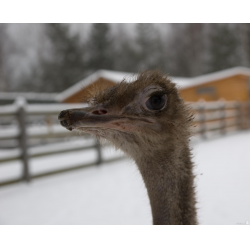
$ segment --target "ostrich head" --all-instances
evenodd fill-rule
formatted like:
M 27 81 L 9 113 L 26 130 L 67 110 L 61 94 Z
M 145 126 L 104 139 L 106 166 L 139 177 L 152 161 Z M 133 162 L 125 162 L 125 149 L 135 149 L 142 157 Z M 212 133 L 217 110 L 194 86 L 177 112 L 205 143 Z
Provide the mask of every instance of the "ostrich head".
M 196 224 L 195 196 L 193 183 L 194 177 L 192 173 L 193 166 L 190 155 L 189 142 L 189 130 L 192 117 L 187 107 L 179 96 L 177 87 L 166 77 L 157 71 L 145 71 L 140 74 L 135 81 L 128 83 L 124 81 L 119 84 L 100 92 L 93 91 L 94 94 L 90 94 L 90 107 L 79 109 L 64 110 L 59 115 L 60 124 L 70 130 L 74 129 L 88 133 L 107 140 L 114 144 L 118 148 L 122 150 L 134 159 L 141 173 L 148 192 L 152 211 L 154 224 Z
M 182 144 L 188 137 L 188 125 L 190 121 L 190 116 L 188 111 L 182 100 L 179 96 L 176 86 L 166 77 L 157 71 L 145 71 L 139 75 L 135 81 L 131 83 L 122 82 L 101 92 L 93 91 L 95 93 L 89 93 L 90 107 L 77 109 L 65 110 L 60 113 L 59 118 L 61 125 L 70 130 L 74 129 L 98 136 L 98 137 L 106 139 L 135 159 L 143 152 L 144 156 L 148 156 L 152 154 L 156 151 L 165 147 L 170 147 L 177 144 Z

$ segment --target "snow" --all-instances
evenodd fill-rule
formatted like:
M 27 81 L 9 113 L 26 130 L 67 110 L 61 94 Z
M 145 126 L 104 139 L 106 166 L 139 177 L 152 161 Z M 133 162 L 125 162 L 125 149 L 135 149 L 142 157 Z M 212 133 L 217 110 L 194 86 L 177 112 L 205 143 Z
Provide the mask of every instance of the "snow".
M 38 126 L 35 124 L 27 127 L 27 134 L 32 137 L 40 135 L 51 135 L 49 136 L 56 135 L 62 133 L 66 134 L 66 135 L 70 136 L 73 134 L 69 131 L 65 131 L 65 127 L 64 129 L 61 125 L 56 124 L 48 125 L 40 125 Z M 19 134 L 19 128 L 16 126 L 3 127 L 3 129 L 0 125 L 1 132 L 0 130 L 0 139 L 14 138 L 18 136 Z
M 250 131 L 240 133 L 200 143 L 194 147 L 194 156 L 196 165 L 198 201 L 199 215 L 199 220 L 201 224 L 229 224 L 250 223 L 250 196 L 249 192 L 250 188 L 250 163 L 249 159 L 250 137 Z
M 183 77 L 174 77 L 170 76 L 171 81 L 175 83 L 176 84 L 178 88 L 182 88 L 186 86 L 189 86 L 192 79 L 193 78 Z
M 79 91 L 83 88 L 89 85 L 97 80 L 101 77 L 114 82 L 117 83 L 121 82 L 124 78 L 133 79 L 133 77 L 131 77 L 133 74 L 134 73 L 122 72 L 107 70 L 99 70 L 75 84 L 61 93 L 57 95 L 56 100 L 58 101 L 62 101 Z
M 62 101 L 84 88 L 94 82 L 100 78 L 104 78 L 115 83 L 118 83 L 125 79 L 127 83 L 128 82 L 134 81 L 138 75 L 139 74 L 133 73 L 123 72 L 107 70 L 99 70 L 75 84 L 61 93 L 57 95 L 56 100 L 58 101 Z M 176 83 L 181 86 L 184 84 L 189 83 L 191 78 L 177 77 L 172 77 L 175 83 Z
M 119 161 L 57 175 L 36 179 L 29 184 L 23 183 L 0 187 L 0 224 L 151 224 L 151 213 L 146 190 L 140 174 L 132 160 L 125 159 Z M 207 140 L 193 140 L 193 152 L 195 165 L 196 183 L 198 202 L 198 216 L 200 224 L 245 224 L 250 223 L 250 198 L 249 194 L 250 186 L 250 166 L 249 162 L 250 130 Z M 61 167 L 89 162 L 95 159 L 97 153 L 90 149 L 83 152 L 79 151 L 38 158 L 34 158 L 31 162 L 31 169 L 34 174 Z M 8 169 L 10 175 L 16 174 L 17 169 L 22 170 L 19 161 L 1 164 L 0 171 L 0 178 L 6 178 Z M 109 147 L 103 149 L 104 158 L 122 155 Z
M 219 71 L 217 72 L 206 74 L 201 76 L 193 77 L 191 81 L 185 86 L 181 86 L 182 88 L 186 88 L 196 86 L 201 84 L 204 83 L 215 81 L 222 79 L 228 78 L 237 75 L 243 75 L 250 76 L 250 69 L 245 67 L 235 67 L 228 69 Z
M 45 101 L 55 101 L 55 97 L 56 97 L 58 93 L 45 93 L 27 92 L 0 92 L 0 99 L 3 100 L 14 100 L 19 97 L 22 97 L 28 100 Z
M 29 104 L 27 107 L 27 111 L 28 113 L 43 114 L 48 112 L 53 113 L 58 113 L 59 115 L 59 112 L 65 109 L 77 109 L 87 107 L 87 104 L 80 103 L 74 104 L 65 104 L 61 103 L 59 104 L 45 104 L 41 105 L 37 104 Z

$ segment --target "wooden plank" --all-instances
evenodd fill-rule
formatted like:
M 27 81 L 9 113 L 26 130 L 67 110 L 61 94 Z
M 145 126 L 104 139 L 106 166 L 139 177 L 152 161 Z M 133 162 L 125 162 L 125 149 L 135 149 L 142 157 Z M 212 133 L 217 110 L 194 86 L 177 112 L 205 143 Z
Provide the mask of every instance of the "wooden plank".
M 13 156 L 1 157 L 0 159 L 0 163 L 12 161 L 17 160 L 21 160 L 22 159 L 21 155 L 19 156 Z
M 217 122 L 211 122 L 206 124 L 206 131 L 209 132 L 217 130 L 221 130 L 221 129 L 225 128 L 225 129 L 231 126 L 235 126 L 238 124 L 235 121 L 235 119 L 232 119 L 227 121 L 226 126 L 223 126 L 223 128 L 219 119 Z M 196 128 L 195 132 L 197 133 L 201 133 L 201 128 L 197 127 Z
M 29 180 L 30 182 L 29 165 L 28 146 L 27 143 L 28 137 L 27 139 L 26 124 L 26 116 L 25 107 L 26 103 L 25 99 L 21 98 L 16 101 L 16 102 L 19 108 L 18 111 L 18 120 L 20 128 L 20 135 L 19 140 L 21 151 L 21 156 L 23 164 L 23 173 L 22 178 L 28 182 Z
M 226 132 L 226 128 L 225 130 L 226 126 L 226 122 L 225 115 L 226 117 L 225 112 L 225 102 L 221 101 L 220 104 L 220 108 L 219 106 L 220 112 L 220 121 L 221 127 L 220 131 L 223 136 Z
M 17 113 L 18 108 L 17 105 L 13 104 L 9 105 L 0 106 L 0 117 L 4 117 L 7 116 L 5 117 L 11 116 L 15 116 Z
M 75 147 L 71 148 L 59 149 L 56 148 L 52 150 L 50 149 L 46 151 L 38 152 L 31 152 L 32 148 L 31 147 L 28 151 L 29 158 L 36 158 L 38 157 L 51 155 L 64 153 L 77 151 L 93 149 L 94 148 L 96 148 L 96 144 L 92 144 L 94 145 L 83 146 Z M 22 157 L 21 152 L 20 154 L 12 156 L 1 157 L 0 159 L 0 163 L 2 162 L 6 162 L 16 160 L 22 160 Z M 107 143 L 100 145 L 100 151 L 102 147 L 105 147 L 109 145 Z M 98 162 L 102 162 L 102 158 L 101 159 L 101 161 L 100 158 Z M 99 156 L 100 157 L 103 157 L 101 156 L 103 155 Z
M 250 99 L 247 108 L 246 106 L 246 110 L 247 116 L 246 117 L 247 121 L 248 129 L 250 129 Z
M 15 178 L 17 179 L 12 179 L 0 182 L 0 187 L 3 186 L 14 184 L 19 183 L 24 180 L 21 178 Z
M 73 166 L 74 167 L 59 170 L 51 171 L 39 174 L 33 175 L 32 178 L 33 179 L 48 176 L 57 174 L 62 173 L 68 172 L 70 171 L 77 170 L 88 167 L 95 166 L 96 166 L 96 162 L 92 162 L 94 163 L 85 164 L 81 164 Z M 120 157 L 116 157 L 103 161 L 103 163 L 108 163 L 121 160 L 127 158 L 124 156 L 118 156 Z
M 218 101 L 210 101 L 208 102 L 204 102 L 205 106 L 204 104 L 204 108 L 207 112 L 208 111 L 218 110 Z M 230 108 L 234 109 L 235 107 L 235 105 L 236 101 L 225 101 L 225 109 L 230 109 Z M 200 103 L 198 102 L 196 103 L 189 103 L 189 104 L 193 109 L 198 111 L 200 107 Z
M 38 139 L 40 138 L 42 139 L 51 138 L 68 137 L 73 137 L 78 135 L 75 133 L 70 132 L 65 129 L 65 132 L 49 132 L 49 131 L 45 133 L 43 132 L 37 132 L 27 135 L 30 137 L 28 138 L 36 139 L 34 138 Z
M 36 104 L 32 104 L 28 105 L 27 110 L 27 114 L 30 115 L 54 115 L 58 116 L 59 114 L 62 110 L 71 109 L 82 108 L 87 106 L 87 104 L 79 103 L 75 104 Z
M 103 162 L 101 148 L 100 142 L 97 138 L 95 146 L 97 153 L 97 160 L 96 164 L 99 165 Z
M 74 148 L 70 149 L 71 148 L 65 149 L 60 149 L 58 150 L 56 149 L 52 151 L 43 152 L 30 154 L 30 155 L 32 158 L 36 158 L 38 157 L 51 155 L 70 152 L 76 151 L 85 150 L 91 149 L 96 147 L 95 145 L 91 145 L 89 146 L 83 146 L 78 148 Z
M 215 110 L 212 112 L 206 112 L 206 122 L 211 121 L 215 121 L 220 120 L 221 114 L 220 115 L 220 110 L 218 109 L 219 110 Z M 225 110 L 225 114 L 224 114 L 225 119 L 230 118 L 235 118 L 237 116 L 237 112 L 235 108 L 234 110 Z M 200 118 L 198 114 L 195 114 L 194 122 L 199 122 L 200 120 Z
M 201 135 L 205 140 L 206 138 L 206 126 L 205 122 L 206 120 L 205 113 L 204 109 L 205 105 L 202 101 L 201 103 L 200 101 L 199 106 L 200 104 L 199 109 L 199 113 L 200 131 Z
M 237 114 L 235 118 L 238 129 L 241 130 L 242 128 L 242 115 L 240 102 L 237 102 L 235 105 L 236 111 L 237 109 Z
M 12 134 L 0 134 L 0 140 L 3 140 L 16 139 L 20 138 L 20 133 L 18 132 L 16 132 Z
M 30 176 L 30 178 L 35 179 L 48 176 L 64 173 L 70 172 L 71 171 L 83 169 L 83 168 L 96 166 L 96 162 L 94 162 L 92 163 L 86 164 L 82 164 L 76 165 L 72 167 L 58 170 L 41 173 Z M 0 182 L 0 186 L 4 186 L 21 182 L 23 180 L 22 178 L 18 178 L 18 179 L 7 180 L 7 181 Z M 121 160 L 126 158 L 126 156 L 120 156 L 118 157 L 114 157 L 103 161 L 103 163 L 110 163 L 112 162 Z

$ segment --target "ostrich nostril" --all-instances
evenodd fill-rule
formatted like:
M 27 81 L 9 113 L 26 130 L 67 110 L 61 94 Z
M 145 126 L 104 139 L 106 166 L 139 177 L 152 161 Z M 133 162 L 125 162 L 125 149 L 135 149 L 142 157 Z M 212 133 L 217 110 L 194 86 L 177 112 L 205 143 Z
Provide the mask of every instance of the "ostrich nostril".
M 96 110 L 92 112 L 92 114 L 99 115 L 103 115 L 107 113 L 107 111 L 105 110 Z
M 63 112 L 62 110 L 58 116 L 58 118 L 59 120 L 64 118 L 64 117 L 67 113 L 68 111 L 67 110 L 63 110 Z

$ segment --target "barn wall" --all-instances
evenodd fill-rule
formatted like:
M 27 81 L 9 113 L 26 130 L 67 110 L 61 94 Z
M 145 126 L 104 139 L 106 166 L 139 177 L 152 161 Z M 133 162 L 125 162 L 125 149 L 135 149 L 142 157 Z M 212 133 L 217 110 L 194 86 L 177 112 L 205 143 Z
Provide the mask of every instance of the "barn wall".
M 92 88 L 92 90 L 94 85 L 96 89 L 100 90 L 100 91 L 105 89 L 106 88 L 114 86 L 115 84 L 114 82 L 107 80 L 103 78 L 101 78 L 86 87 L 81 89 L 75 94 L 71 96 L 63 101 L 65 103 L 83 103 L 87 102 L 85 93 Z
M 196 102 L 197 101 L 201 99 L 203 99 L 207 101 L 214 101 L 223 98 L 228 101 L 235 100 L 242 101 L 246 101 L 249 99 L 248 90 L 248 85 L 247 87 L 249 77 L 241 75 L 238 75 L 233 77 L 227 78 L 217 81 L 206 83 L 198 86 L 192 87 L 186 89 L 180 90 L 181 97 L 186 101 Z

